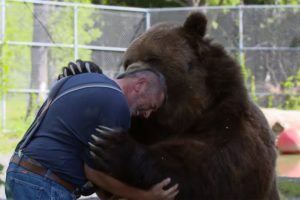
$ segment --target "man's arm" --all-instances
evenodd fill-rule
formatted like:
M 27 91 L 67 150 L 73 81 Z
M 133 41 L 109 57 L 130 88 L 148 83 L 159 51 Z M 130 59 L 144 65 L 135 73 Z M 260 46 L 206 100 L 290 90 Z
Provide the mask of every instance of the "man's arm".
M 168 178 L 157 184 L 156 184 L 149 190 L 148 191 L 133 187 L 126 184 L 100 171 L 90 168 L 86 163 L 85 165 L 85 173 L 87 177 L 92 183 L 101 188 L 121 197 L 122 197 L 133 200 L 141 200 L 139 199 L 148 200 L 173 200 L 178 193 L 177 187 L 178 189 L 178 185 L 176 184 L 170 188 L 166 190 L 162 189 L 169 184 L 171 180 Z

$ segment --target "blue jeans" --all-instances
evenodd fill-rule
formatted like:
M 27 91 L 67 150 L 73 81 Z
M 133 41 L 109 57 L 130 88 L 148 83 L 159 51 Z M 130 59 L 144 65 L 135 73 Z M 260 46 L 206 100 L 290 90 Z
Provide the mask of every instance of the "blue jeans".
M 45 176 L 41 176 L 33 173 L 20 166 L 19 166 L 14 163 L 10 163 L 6 174 L 5 192 L 8 200 L 14 199 L 12 200 L 74 200 L 76 199 L 75 195 L 70 192 L 60 185 Z

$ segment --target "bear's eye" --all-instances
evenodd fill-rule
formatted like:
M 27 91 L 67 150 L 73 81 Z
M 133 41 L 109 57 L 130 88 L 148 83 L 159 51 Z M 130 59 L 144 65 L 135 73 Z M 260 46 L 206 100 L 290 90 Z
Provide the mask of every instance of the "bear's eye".
M 144 58 L 144 62 L 147 63 L 153 63 L 157 62 L 158 58 L 157 56 L 151 56 L 153 57 L 148 57 Z

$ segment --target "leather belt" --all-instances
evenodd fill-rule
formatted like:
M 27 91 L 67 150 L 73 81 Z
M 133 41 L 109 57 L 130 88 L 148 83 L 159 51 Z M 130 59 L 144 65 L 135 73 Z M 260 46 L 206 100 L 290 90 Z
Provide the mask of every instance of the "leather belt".
M 20 157 L 16 154 L 14 154 L 11 159 L 10 162 L 14 163 L 26 169 L 31 172 L 32 172 L 41 176 L 45 176 L 59 184 L 66 188 L 66 189 L 72 193 L 76 190 L 76 186 L 69 182 L 59 177 L 52 172 L 47 174 L 47 169 L 39 164 L 38 162 L 30 158 L 23 158 L 23 156 Z

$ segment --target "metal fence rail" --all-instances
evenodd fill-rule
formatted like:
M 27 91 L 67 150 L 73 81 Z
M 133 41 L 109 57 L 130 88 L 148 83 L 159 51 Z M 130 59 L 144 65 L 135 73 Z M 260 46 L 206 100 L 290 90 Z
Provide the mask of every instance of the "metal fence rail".
M 282 91 L 282 83 L 299 74 L 300 60 L 300 5 L 240 6 L 204 7 L 170 8 L 149 9 L 96 5 L 90 5 L 60 2 L 24 0 L 26 1 L 1 0 L 0 9 L 0 40 L 1 50 L 0 54 L 2 83 L 1 91 L 1 122 L 0 129 L 13 129 L 13 102 L 22 101 L 22 109 L 26 110 L 26 102 L 35 98 L 32 94 L 36 94 L 38 99 L 46 93 L 63 65 L 72 60 L 80 59 L 92 60 L 101 66 L 106 74 L 113 76 L 121 70 L 122 56 L 131 41 L 154 24 L 161 22 L 169 22 L 181 24 L 191 11 L 203 11 L 207 16 L 209 21 L 207 35 L 223 45 L 248 71 L 246 79 L 249 92 L 255 88 L 255 95 L 262 97 L 259 102 L 263 107 L 268 103 L 270 94 L 281 96 L 288 94 L 295 95 L 294 90 Z M 34 74 L 44 79 L 35 81 Z M 282 96 L 277 103 L 285 100 Z M 26 118 L 24 112 L 21 118 Z M 4 66 L 9 72 L 5 72 Z

